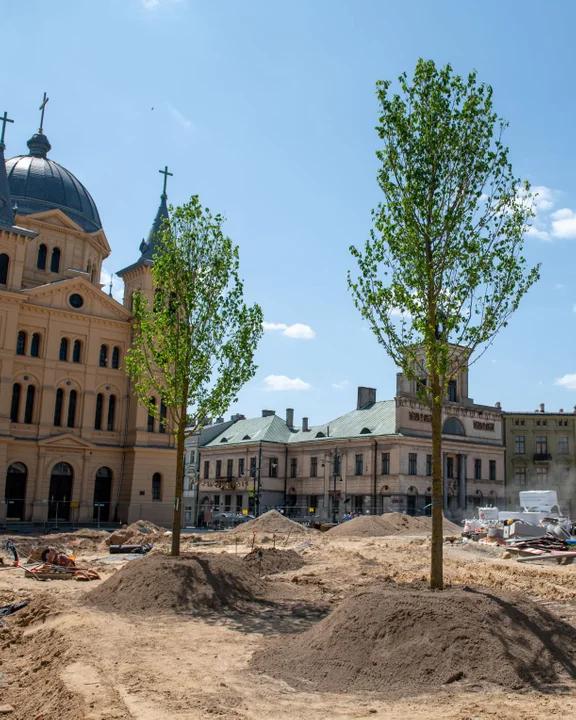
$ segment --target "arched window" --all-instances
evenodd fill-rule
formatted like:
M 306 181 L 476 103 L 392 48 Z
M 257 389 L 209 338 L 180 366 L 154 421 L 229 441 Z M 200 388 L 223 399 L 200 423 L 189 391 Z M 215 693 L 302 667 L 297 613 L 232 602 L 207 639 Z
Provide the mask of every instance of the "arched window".
M 9 265 L 9 257 L 5 252 L 0 255 L 0 284 L 7 284 Z
M 167 412 L 167 408 L 164 402 L 165 401 L 161 401 L 160 409 L 160 413 L 159 432 L 162 433 L 166 433 Z
M 60 249 L 56 247 L 52 252 L 50 270 L 54 273 L 59 273 L 61 253 Z
M 69 396 L 68 412 L 67 421 L 67 426 L 71 428 L 75 427 L 76 414 L 77 396 L 77 390 L 71 390 Z
M 40 336 L 38 333 L 34 333 L 32 336 L 30 354 L 33 357 L 39 357 L 40 343 Z
M 102 344 L 100 349 L 99 364 L 100 367 L 107 367 L 108 349 L 107 345 Z
M 61 339 L 59 355 L 59 361 L 68 361 L 68 351 L 69 341 L 65 337 Z
M 459 419 L 453 416 L 447 418 L 443 425 L 442 431 L 444 434 L 459 435 L 464 436 L 465 432 L 464 427 Z
M 162 479 L 160 473 L 154 473 L 152 480 L 152 500 L 161 500 L 161 491 Z
M 16 355 L 25 355 L 26 353 L 27 336 L 26 332 L 22 330 L 18 332 L 16 350 Z
M 107 428 L 110 432 L 114 430 L 115 415 L 116 405 L 116 396 L 111 394 L 109 398 L 108 411 L 108 417 Z
M 62 415 L 64 392 L 60 387 L 56 392 L 55 406 L 54 415 L 54 426 L 61 426 Z
M 32 385 L 28 385 L 27 390 L 26 398 L 24 419 L 24 423 L 29 424 L 33 424 L 33 417 L 35 394 L 35 387 Z
M 21 386 L 18 382 L 13 385 L 13 390 L 12 397 L 10 417 L 11 421 L 15 423 L 19 421 L 19 411 L 21 391 Z
M 102 423 L 103 401 L 103 394 L 98 392 L 96 400 L 96 404 L 95 419 L 94 426 L 96 430 L 102 430 Z
M 42 270 L 46 270 L 47 254 L 47 246 L 44 244 L 40 244 L 38 249 L 37 262 L 37 269 Z
M 150 398 L 150 403 L 153 407 L 149 409 L 147 427 L 147 432 L 154 432 L 155 417 L 155 413 L 154 409 L 156 406 L 156 398 Z
M 77 363 L 81 363 L 81 354 L 82 342 L 77 339 L 74 341 L 72 357 L 72 362 Z
M 120 350 L 118 346 L 113 347 L 112 358 L 112 368 L 114 369 L 118 369 L 119 367 L 120 354 Z

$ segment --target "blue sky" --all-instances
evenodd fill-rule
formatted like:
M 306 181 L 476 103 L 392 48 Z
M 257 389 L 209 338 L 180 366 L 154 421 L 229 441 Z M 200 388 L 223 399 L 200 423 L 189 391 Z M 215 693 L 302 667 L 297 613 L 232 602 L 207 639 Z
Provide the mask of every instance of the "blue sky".
M 541 280 L 495 343 L 470 371 L 471 396 L 485 405 L 500 401 L 506 410 L 532 410 L 542 401 L 550 409 L 571 410 L 576 402 L 576 215 L 573 72 L 576 65 L 576 46 L 573 41 L 576 6 L 566 0 L 547 4 L 530 0 L 500 2 L 348 0 L 98 0 L 84 1 L 2 0 L 1 114 L 5 108 L 16 122 L 7 129 L 7 157 L 26 152 L 26 140 L 38 128 L 40 100 L 45 89 L 50 97 L 44 127 L 53 147 L 50 157 L 71 170 L 87 187 L 97 203 L 113 253 L 104 266 L 111 273 L 137 259 L 139 241 L 146 236 L 158 205 L 162 178 L 157 172 L 167 164 L 174 174 L 169 183 L 169 201 L 178 204 L 197 192 L 204 204 L 227 215 L 227 233 L 239 244 L 247 299 L 261 303 L 269 329 L 257 350 L 258 374 L 242 391 L 236 410 L 253 417 L 266 407 L 282 414 L 287 406 L 318 424 L 355 407 L 357 385 L 376 386 L 379 400 L 394 397 L 396 370 L 355 309 L 346 286 L 346 269 L 353 267 L 348 245 L 364 243 L 370 228 L 370 210 L 378 202 L 375 80 L 396 78 L 404 69 L 411 73 L 419 56 L 450 64 L 462 75 L 476 67 L 480 79 L 494 86 L 496 110 L 511 123 L 506 135 L 515 171 L 541 189 L 536 228 L 527 239 L 527 260 L 543 263 Z

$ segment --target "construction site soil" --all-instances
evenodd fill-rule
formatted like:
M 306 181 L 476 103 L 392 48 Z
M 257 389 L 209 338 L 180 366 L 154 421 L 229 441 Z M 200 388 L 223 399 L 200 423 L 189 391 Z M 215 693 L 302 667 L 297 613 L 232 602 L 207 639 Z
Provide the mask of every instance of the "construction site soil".
M 204 611 L 217 611 L 227 607 L 237 607 L 247 603 L 269 599 L 268 586 L 247 564 L 237 557 L 225 554 L 211 555 L 183 555 L 176 557 L 160 554 L 154 554 L 129 563 L 86 595 L 86 603 L 101 610 L 150 615 L 173 613 L 200 613 Z
M 171 537 L 155 531 L 157 555 L 142 557 L 109 555 L 104 541 L 70 533 L 66 540 L 49 534 L 50 546 L 76 550 L 80 564 L 99 570 L 101 582 L 32 581 L 21 568 L 0 565 L 0 604 L 29 600 L 28 607 L 4 618 L 0 631 L 0 705 L 10 720 L 204 720 L 211 717 L 235 720 L 354 720 L 373 716 L 377 720 L 540 720 L 544 717 L 576 717 L 576 692 L 570 647 L 576 622 L 576 566 L 522 564 L 478 544 L 444 544 L 446 593 L 432 594 L 423 589 L 429 571 L 430 539 L 413 533 L 384 536 L 350 537 L 304 530 L 281 538 L 280 549 L 295 551 L 305 563 L 301 568 L 261 577 L 243 558 L 252 551 L 252 532 L 229 545 L 228 534 L 206 534 L 206 544 L 182 537 L 183 553 L 194 552 L 191 569 L 173 571 L 178 562 L 167 555 Z M 378 688 L 380 668 L 373 665 L 347 681 L 349 667 L 383 657 L 388 689 Z M 325 652 L 335 654 L 332 664 L 322 666 L 323 633 L 332 639 Z M 271 651 L 271 643 L 281 649 L 260 668 L 251 663 Z M 385 642 L 400 656 L 394 670 L 386 654 Z M 305 678 L 311 668 L 324 667 L 325 676 Z M 423 593 L 440 607 L 421 603 L 413 594 Z M 363 678 L 375 673 L 374 687 L 362 689 Z M 298 664 L 288 667 L 288 653 L 294 657 L 300 641 Z M 222 597 L 220 582 L 233 584 Z M 98 589 L 102 594 L 101 602 L 92 603 Z
M 284 539 L 288 537 L 299 538 L 312 536 L 318 533 L 318 531 L 307 528 L 291 520 L 275 510 L 270 510 L 259 517 L 242 524 L 230 531 L 229 535 L 233 537 L 244 538 L 252 537 L 253 533 L 256 532 L 257 539 L 262 535 L 272 536 L 275 535 Z
M 510 690 L 550 686 L 576 677 L 576 630 L 532 601 L 513 594 L 475 587 L 452 588 L 439 592 L 402 586 L 385 585 L 359 592 L 346 599 L 326 618 L 304 633 L 269 641 L 267 648 L 254 654 L 253 665 L 260 671 L 286 681 L 292 686 L 329 692 L 378 692 L 394 697 L 427 692 L 455 682 L 465 685 L 495 684 Z
M 289 549 L 285 550 L 270 548 L 264 549 L 256 548 L 243 558 L 244 562 L 254 571 L 261 575 L 266 575 L 273 574 L 301 569 L 305 563 L 303 559 L 296 551 Z
M 398 513 L 389 513 L 381 516 L 371 516 L 363 515 L 336 526 L 327 531 L 331 537 L 381 537 L 400 534 L 411 535 L 431 535 L 432 521 L 430 517 L 415 517 Z M 443 522 L 443 534 L 460 535 L 463 529 L 445 518 Z

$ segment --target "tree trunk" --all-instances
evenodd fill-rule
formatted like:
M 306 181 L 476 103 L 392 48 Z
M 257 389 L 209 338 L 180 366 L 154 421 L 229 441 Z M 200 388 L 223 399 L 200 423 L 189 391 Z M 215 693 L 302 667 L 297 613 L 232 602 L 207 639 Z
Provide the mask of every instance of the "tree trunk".
M 440 384 L 437 377 L 431 377 L 432 401 L 432 527 L 431 550 L 431 566 L 430 585 L 431 589 L 442 590 L 443 586 L 443 475 L 442 452 L 442 397 Z
M 174 510 L 172 528 L 172 533 L 171 556 L 179 556 L 180 552 L 181 519 L 182 509 L 183 481 L 184 458 L 185 444 L 186 414 L 184 413 L 184 419 L 179 425 L 176 440 L 177 461 L 174 500 Z

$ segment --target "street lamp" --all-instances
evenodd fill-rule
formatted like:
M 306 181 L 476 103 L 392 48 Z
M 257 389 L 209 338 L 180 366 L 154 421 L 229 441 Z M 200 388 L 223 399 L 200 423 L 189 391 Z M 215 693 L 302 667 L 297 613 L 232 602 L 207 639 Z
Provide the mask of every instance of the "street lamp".
M 333 492 L 332 517 L 332 521 L 335 525 L 337 521 L 336 516 L 336 488 L 337 478 L 340 474 L 340 456 L 337 448 L 336 447 L 334 456 L 333 467 L 333 481 L 334 485 Z

